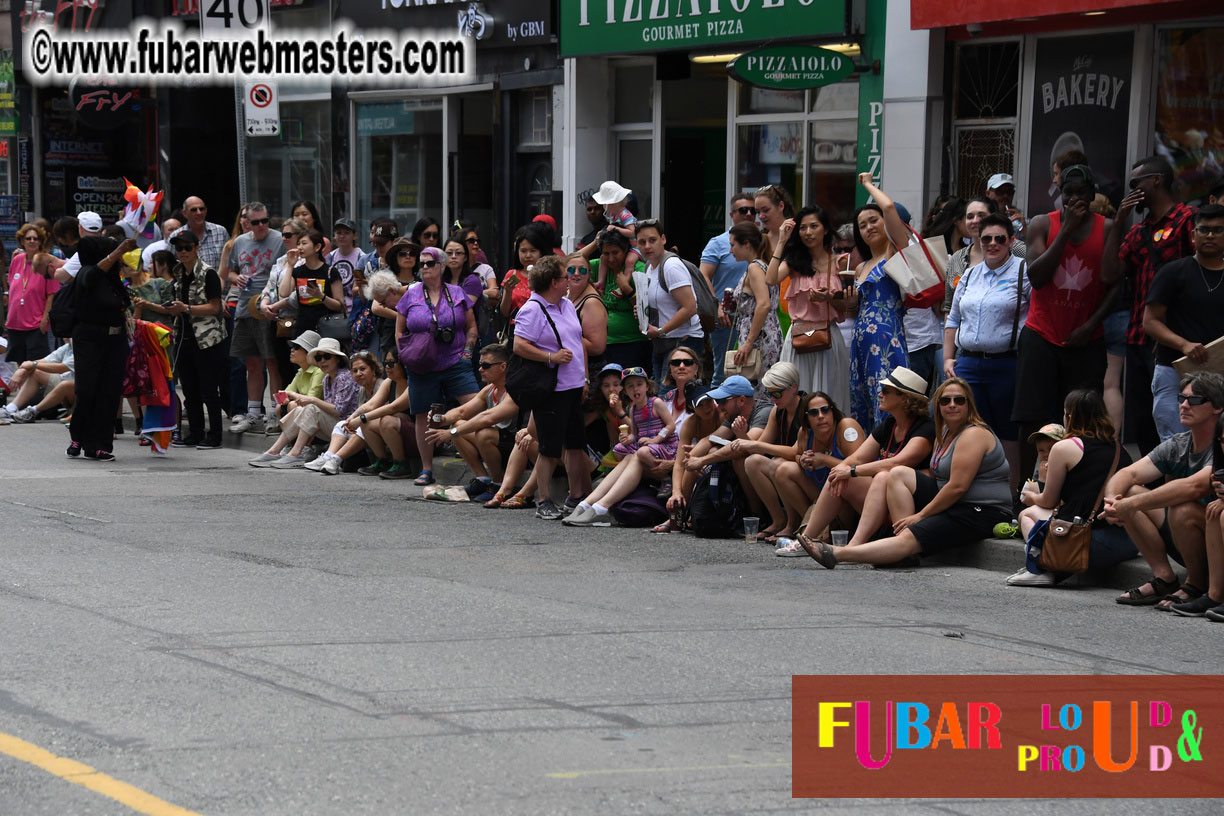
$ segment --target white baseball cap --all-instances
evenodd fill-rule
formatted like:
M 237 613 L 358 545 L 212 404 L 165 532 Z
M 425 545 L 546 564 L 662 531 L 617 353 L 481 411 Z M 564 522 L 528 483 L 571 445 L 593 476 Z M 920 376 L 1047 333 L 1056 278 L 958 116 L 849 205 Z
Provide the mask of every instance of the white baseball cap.
M 998 173 L 991 176 L 988 181 L 987 190 L 994 190 L 1005 185 L 1010 185 L 1015 186 L 1012 175 L 1007 173 Z
M 95 212 L 89 211 L 85 211 L 77 214 L 77 219 L 80 226 L 84 231 L 91 233 L 100 233 L 103 229 L 103 222 L 101 216 Z

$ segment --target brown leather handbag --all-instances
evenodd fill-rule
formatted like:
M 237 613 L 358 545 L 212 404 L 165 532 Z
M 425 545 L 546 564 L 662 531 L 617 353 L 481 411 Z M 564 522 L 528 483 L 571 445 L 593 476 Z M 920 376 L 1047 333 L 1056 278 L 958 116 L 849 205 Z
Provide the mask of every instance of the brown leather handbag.
M 823 351 L 831 348 L 832 342 L 829 324 L 798 320 L 793 320 L 791 329 L 792 347 L 796 353 L 805 353 Z
M 1043 546 L 1037 561 L 1039 568 L 1050 572 L 1071 573 L 1082 573 L 1088 571 L 1093 521 L 1098 513 L 1104 497 L 1106 486 L 1115 473 L 1119 459 L 1121 447 L 1119 442 L 1115 441 L 1115 455 L 1110 470 L 1103 483 L 1092 512 L 1088 518 L 1077 523 L 1057 518 L 1050 520 Z

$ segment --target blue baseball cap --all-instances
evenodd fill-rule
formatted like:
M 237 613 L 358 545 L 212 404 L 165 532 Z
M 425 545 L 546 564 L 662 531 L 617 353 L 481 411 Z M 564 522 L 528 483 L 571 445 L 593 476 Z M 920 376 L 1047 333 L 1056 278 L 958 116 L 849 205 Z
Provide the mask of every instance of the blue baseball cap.
M 895 203 L 895 208 L 899 217 L 904 224 L 911 224 L 911 215 L 907 208 L 902 203 Z
M 741 375 L 734 375 L 727 378 L 716 388 L 708 393 L 708 396 L 716 401 L 734 396 L 750 396 L 754 395 L 754 389 L 750 381 Z

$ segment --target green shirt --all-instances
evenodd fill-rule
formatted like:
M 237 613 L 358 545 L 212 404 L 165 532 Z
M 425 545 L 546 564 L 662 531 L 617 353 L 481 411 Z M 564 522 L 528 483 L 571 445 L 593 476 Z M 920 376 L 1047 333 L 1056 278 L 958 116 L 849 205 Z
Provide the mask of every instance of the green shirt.
M 635 308 L 635 296 L 622 297 L 614 275 L 609 275 L 609 279 L 605 280 L 602 300 L 608 312 L 607 343 L 627 343 L 643 341 L 647 339 L 640 331 Z M 589 261 L 592 279 L 597 281 L 600 261 L 596 259 Z M 637 261 L 633 271 L 645 273 L 646 267 L 642 261 Z
M 129 291 L 131 295 L 160 306 L 165 306 L 174 301 L 172 284 L 164 279 L 156 276 L 150 276 L 145 283 L 139 286 L 130 286 Z M 143 309 L 140 319 L 150 322 L 155 322 L 170 327 L 173 316 L 156 312 L 149 309 Z
M 285 390 L 299 394 L 319 398 L 323 398 L 323 385 L 324 373 L 318 366 L 309 366 L 304 369 L 300 369 Z

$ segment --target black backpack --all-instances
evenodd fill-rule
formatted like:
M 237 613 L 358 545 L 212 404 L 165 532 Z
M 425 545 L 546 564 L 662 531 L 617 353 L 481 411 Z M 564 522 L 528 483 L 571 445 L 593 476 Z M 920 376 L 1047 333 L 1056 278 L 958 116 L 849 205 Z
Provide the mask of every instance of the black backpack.
M 747 501 L 731 462 L 720 462 L 706 468 L 695 484 L 689 503 L 690 522 L 692 529 L 697 536 L 705 538 L 728 538 L 743 534 L 743 518 L 746 514 Z
M 71 278 L 65 283 L 61 283 L 60 288 L 53 298 L 51 309 L 49 313 L 49 326 L 52 333 L 62 341 L 70 338 L 75 324 L 76 289 L 76 278 Z

